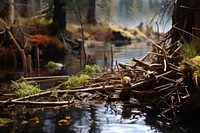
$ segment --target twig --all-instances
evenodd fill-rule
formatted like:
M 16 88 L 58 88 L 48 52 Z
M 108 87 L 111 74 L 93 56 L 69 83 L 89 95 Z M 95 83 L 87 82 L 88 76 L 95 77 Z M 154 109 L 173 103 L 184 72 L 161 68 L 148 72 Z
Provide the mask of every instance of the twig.
M 197 36 L 186 31 L 177 27 L 174 25 L 172 27 L 185 33 L 194 37 L 195 37 L 195 38 L 200 40 L 200 38 Z
M 23 80 L 38 80 L 51 79 L 67 79 L 70 77 L 68 75 L 64 75 L 62 76 L 49 76 L 35 77 L 27 77 L 20 79 Z
M 47 105 L 49 106 L 52 105 L 56 106 L 61 105 L 70 104 L 73 102 L 71 101 L 54 102 L 43 102 L 29 101 L 20 101 L 12 100 L 8 100 L 6 101 L 0 101 L 0 104 L 4 105 L 17 104 L 21 104 L 26 105 L 24 104 L 33 105 L 44 105 L 42 106 Z

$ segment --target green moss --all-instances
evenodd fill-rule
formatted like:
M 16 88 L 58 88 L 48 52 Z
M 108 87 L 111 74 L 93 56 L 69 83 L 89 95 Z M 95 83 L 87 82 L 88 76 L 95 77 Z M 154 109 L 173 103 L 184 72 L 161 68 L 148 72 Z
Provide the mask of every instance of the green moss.
M 55 63 L 57 62 L 49 61 L 47 65 L 48 68 L 56 68 L 57 64 Z
M 7 125 L 8 124 L 13 122 L 13 120 L 6 118 L 0 118 L 0 127 L 3 127 Z
M 87 82 L 87 81 L 90 77 L 89 76 L 85 74 L 82 74 L 78 76 L 71 76 L 69 79 L 58 86 L 57 87 L 57 88 L 62 87 L 67 88 L 76 87 L 86 82 Z
M 183 45 L 183 46 L 181 50 L 181 54 L 185 57 L 183 58 L 186 58 L 190 59 L 196 57 L 198 55 L 196 45 L 192 43 L 186 43 L 184 44 Z
M 28 95 L 32 95 L 40 92 L 41 91 L 38 85 L 37 84 L 33 85 L 30 84 L 25 81 L 24 81 L 20 83 L 16 83 L 16 88 L 14 92 L 18 97 L 24 97 Z
M 99 66 L 95 64 L 96 65 L 87 65 L 83 68 L 82 72 L 91 73 L 95 73 L 100 72 L 100 67 Z
M 63 64 L 54 62 L 53 61 L 49 61 L 47 65 L 46 65 L 48 68 L 50 72 L 54 72 L 56 70 L 61 70 L 63 66 Z
M 61 87 L 66 88 L 70 88 L 79 86 L 84 83 L 87 82 L 88 79 L 91 78 L 88 74 L 91 73 L 95 73 L 100 72 L 100 67 L 97 65 L 87 65 L 83 68 L 82 72 L 88 73 L 86 74 L 82 74 L 74 76 L 74 75 L 72 76 L 66 81 L 57 86 L 56 88 L 60 88 Z

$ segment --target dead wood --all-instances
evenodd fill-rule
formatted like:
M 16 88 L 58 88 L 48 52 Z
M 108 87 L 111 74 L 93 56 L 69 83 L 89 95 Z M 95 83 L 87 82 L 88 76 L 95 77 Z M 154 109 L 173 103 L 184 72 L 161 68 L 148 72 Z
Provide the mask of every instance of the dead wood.
M 12 101 L 14 102 L 15 101 L 20 101 L 33 98 L 36 97 L 40 97 L 42 96 L 51 94 L 52 92 L 63 93 L 67 93 L 65 92 L 69 93 L 82 92 L 97 91 L 108 91 L 115 90 L 119 89 L 120 90 L 122 89 L 122 85 L 120 84 L 116 84 L 118 85 L 109 85 L 94 87 L 82 88 L 84 87 L 78 87 L 81 89 L 74 89 L 76 88 L 61 90 L 55 90 L 54 88 L 50 90 L 49 90 L 39 93 L 32 95 L 26 96 L 22 98 L 13 99 Z M 0 100 L 0 103 L 3 103 L 3 101 L 1 102 Z
M 3 105 L 19 104 L 28 105 L 36 105 L 51 106 L 59 106 L 69 104 L 73 103 L 71 102 L 73 101 L 69 101 L 55 102 L 43 102 L 29 101 L 20 101 L 12 100 L 8 100 L 6 101 L 0 101 L 0 104 Z
M 24 80 L 37 80 L 50 79 L 58 79 L 62 78 L 66 79 L 70 77 L 67 75 L 63 75 L 65 76 L 49 76 L 35 77 L 25 77 L 21 79 Z
M 8 31 L 5 33 L 9 33 L 8 34 L 14 43 L 21 55 L 22 60 L 24 69 L 25 71 L 27 69 L 27 65 L 26 56 L 23 48 L 21 48 L 19 44 L 15 38 L 10 30 L 11 27 L 8 26 L 5 22 L 5 21 L 0 18 L 0 21 L 3 25 L 5 29 L 5 31 Z

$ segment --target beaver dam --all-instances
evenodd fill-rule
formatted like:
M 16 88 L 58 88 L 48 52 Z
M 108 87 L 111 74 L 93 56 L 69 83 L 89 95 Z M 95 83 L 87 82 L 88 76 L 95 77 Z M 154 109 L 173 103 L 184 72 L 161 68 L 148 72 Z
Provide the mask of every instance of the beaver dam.
M 94 102 L 101 101 L 110 103 L 111 102 L 115 102 L 128 101 L 133 98 L 138 100 L 140 102 L 129 102 L 133 105 L 136 104 L 140 105 L 145 104 L 151 105 L 161 110 L 159 114 L 168 119 L 175 119 L 177 112 L 181 110 L 188 111 L 196 111 L 199 107 L 199 102 L 198 98 L 199 92 L 199 67 L 200 57 L 196 56 L 195 58 L 187 59 L 183 58 L 184 50 L 183 45 L 179 42 L 173 44 L 169 43 L 170 35 L 169 33 L 163 35 L 159 41 L 152 42 L 152 50 L 149 52 L 140 60 L 133 58 L 129 64 L 124 64 L 116 62 L 115 68 L 101 70 L 95 65 L 88 65 L 80 72 L 75 76 L 58 76 L 32 77 L 22 78 L 12 83 L 9 87 L 12 91 L 2 94 L 0 103 L 3 108 L 13 107 L 19 104 L 33 106 L 57 106 L 75 104 L 86 102 Z M 54 84 L 48 88 L 40 89 L 39 85 L 43 84 L 53 82 Z

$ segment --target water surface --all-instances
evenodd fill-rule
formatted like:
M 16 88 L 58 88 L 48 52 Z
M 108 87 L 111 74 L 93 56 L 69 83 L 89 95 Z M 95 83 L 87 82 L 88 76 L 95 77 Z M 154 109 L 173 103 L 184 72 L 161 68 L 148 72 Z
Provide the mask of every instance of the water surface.
M 35 133 L 33 132 L 42 133 L 65 133 L 63 132 L 70 133 L 134 133 L 149 133 L 158 132 L 158 130 L 154 128 L 156 124 L 153 117 L 151 122 L 146 120 L 147 113 L 140 108 L 134 108 L 124 107 L 120 105 L 116 105 L 100 104 L 83 104 L 85 105 L 74 107 L 76 106 L 69 106 L 61 108 L 53 109 L 55 108 L 47 108 L 41 109 L 39 108 L 26 110 L 25 108 L 23 112 L 18 112 L 10 117 L 15 120 L 14 124 L 4 128 L 0 128 L 0 132 L 8 133 L 12 132 L 19 133 Z M 66 117 L 70 118 L 71 122 L 67 125 L 60 125 L 58 122 Z M 38 117 L 37 121 L 33 120 Z M 3 112 L 0 116 L 2 117 Z M 27 123 L 23 122 L 26 121 Z

